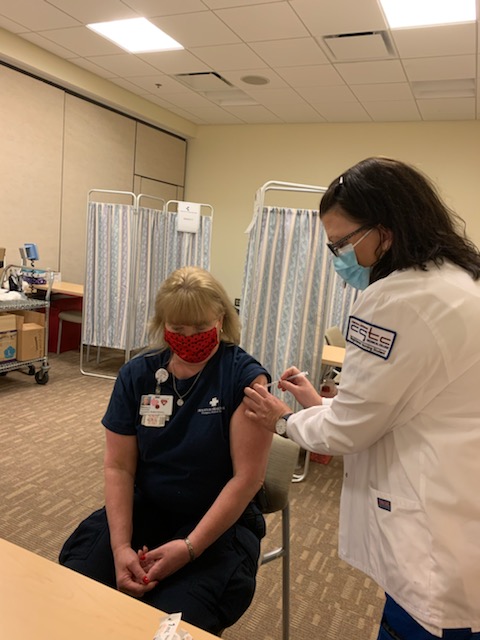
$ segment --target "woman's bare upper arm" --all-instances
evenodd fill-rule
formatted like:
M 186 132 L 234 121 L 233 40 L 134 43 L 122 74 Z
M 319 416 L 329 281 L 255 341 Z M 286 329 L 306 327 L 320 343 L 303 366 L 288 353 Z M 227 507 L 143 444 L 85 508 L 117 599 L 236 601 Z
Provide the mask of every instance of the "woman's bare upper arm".
M 249 476 L 256 482 L 258 481 L 263 482 L 270 448 L 272 439 L 272 433 L 251 421 L 246 417 L 244 405 L 242 402 L 232 416 L 230 423 L 230 445 L 234 471 L 234 475 L 240 474 Z M 267 380 L 265 375 L 259 375 L 252 383 L 266 384 Z
M 104 467 L 113 468 L 124 470 L 134 475 L 136 469 L 138 453 L 138 449 L 136 436 L 132 435 L 124 435 L 116 433 L 108 429 L 105 429 L 106 437 L 106 441 L 104 461 Z

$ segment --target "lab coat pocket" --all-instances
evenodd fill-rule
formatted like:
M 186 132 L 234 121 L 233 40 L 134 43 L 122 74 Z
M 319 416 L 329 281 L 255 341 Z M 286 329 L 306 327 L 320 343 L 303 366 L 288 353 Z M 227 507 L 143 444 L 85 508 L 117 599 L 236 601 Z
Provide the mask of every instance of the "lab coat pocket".
M 372 547 L 370 551 L 371 563 L 380 583 L 388 593 L 399 598 L 411 599 L 413 593 L 420 594 L 425 593 L 429 586 L 431 574 L 431 538 L 425 514 L 420 502 L 386 493 L 370 488 L 369 515 Z

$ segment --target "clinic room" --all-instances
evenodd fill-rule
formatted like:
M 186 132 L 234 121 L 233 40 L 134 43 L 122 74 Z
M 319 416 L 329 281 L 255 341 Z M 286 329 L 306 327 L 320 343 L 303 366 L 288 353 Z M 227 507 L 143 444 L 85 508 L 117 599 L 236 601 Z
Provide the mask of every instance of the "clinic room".
M 480 639 L 479 393 L 480 365 L 480 99 L 479 0 L 449 2 L 366 0 L 11 0 L 0 3 L 0 168 L 2 196 L 0 246 L 0 470 L 0 639 L 207 640 L 387 640 Z

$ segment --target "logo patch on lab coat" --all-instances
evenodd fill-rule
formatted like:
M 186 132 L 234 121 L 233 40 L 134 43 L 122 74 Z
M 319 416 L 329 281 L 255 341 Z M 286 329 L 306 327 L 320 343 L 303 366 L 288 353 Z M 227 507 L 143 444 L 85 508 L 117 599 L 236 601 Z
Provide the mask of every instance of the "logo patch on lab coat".
M 377 504 L 379 508 L 389 511 L 391 511 L 391 503 L 389 500 L 381 498 L 377 498 Z
M 373 354 L 386 360 L 389 358 L 396 336 L 396 332 L 370 323 L 350 315 L 346 340 L 355 345 L 363 350 Z

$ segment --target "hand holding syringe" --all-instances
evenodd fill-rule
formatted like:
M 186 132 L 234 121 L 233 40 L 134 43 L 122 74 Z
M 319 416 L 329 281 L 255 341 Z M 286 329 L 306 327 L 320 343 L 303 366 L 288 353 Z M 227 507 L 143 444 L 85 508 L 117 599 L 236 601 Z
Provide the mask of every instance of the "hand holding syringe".
M 276 384 L 280 383 L 284 381 L 289 381 L 301 376 L 305 377 L 309 375 L 309 371 L 304 371 L 297 373 L 287 377 L 287 378 L 276 380 L 271 382 L 264 386 L 268 388 Z

